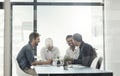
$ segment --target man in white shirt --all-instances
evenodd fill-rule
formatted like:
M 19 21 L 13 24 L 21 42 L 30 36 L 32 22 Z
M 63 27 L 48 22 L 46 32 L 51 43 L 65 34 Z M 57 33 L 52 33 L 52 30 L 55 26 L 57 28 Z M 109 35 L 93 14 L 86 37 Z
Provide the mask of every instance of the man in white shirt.
M 45 48 L 44 46 L 41 50 L 41 54 L 40 52 L 41 56 L 41 58 L 44 60 L 52 60 L 56 59 L 58 59 L 56 58 L 60 56 L 59 49 L 57 47 L 53 46 L 53 40 L 51 38 L 47 38 L 45 41 Z
M 69 59 L 77 59 L 79 55 L 79 48 L 77 47 L 75 47 L 74 43 L 73 45 L 72 35 L 67 35 L 66 38 L 67 43 L 69 46 L 69 47 L 66 51 L 65 57 Z

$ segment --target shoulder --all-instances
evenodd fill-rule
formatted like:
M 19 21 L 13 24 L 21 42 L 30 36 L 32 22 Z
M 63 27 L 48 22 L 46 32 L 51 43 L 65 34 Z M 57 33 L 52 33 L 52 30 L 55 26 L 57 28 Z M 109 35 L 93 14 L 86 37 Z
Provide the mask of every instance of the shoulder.
M 87 43 L 83 43 L 81 47 L 81 50 L 85 53 L 91 53 L 93 51 L 93 47 L 91 45 Z
M 27 44 L 23 46 L 19 53 L 21 55 L 22 54 L 23 55 L 25 53 L 30 53 L 30 50 L 33 50 L 29 48 L 31 47 L 29 46 L 31 45 Z
M 67 51 L 72 50 L 70 48 L 70 47 L 65 50 Z
M 54 50 L 59 50 L 58 47 L 54 46 L 53 47 Z
M 42 47 L 41 50 L 42 52 L 46 50 L 47 48 L 46 47 Z
M 93 49 L 92 45 L 91 45 L 87 43 L 83 43 L 82 47 L 88 49 Z
M 23 46 L 22 49 L 23 50 L 30 49 L 30 45 L 28 44 L 27 44 Z
M 70 46 L 69 48 L 66 49 L 66 52 L 70 52 L 71 50 Z

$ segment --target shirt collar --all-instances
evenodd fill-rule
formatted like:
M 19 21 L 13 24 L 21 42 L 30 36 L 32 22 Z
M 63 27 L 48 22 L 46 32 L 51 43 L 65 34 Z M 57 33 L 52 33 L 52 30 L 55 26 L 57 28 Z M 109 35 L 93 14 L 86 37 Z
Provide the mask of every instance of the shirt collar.
M 47 53 L 49 51 L 53 51 L 54 50 L 54 46 L 52 49 L 53 50 L 49 50 L 46 48 Z
M 30 42 L 28 43 L 31 47 L 33 51 L 34 50 L 34 46 L 33 48 Z

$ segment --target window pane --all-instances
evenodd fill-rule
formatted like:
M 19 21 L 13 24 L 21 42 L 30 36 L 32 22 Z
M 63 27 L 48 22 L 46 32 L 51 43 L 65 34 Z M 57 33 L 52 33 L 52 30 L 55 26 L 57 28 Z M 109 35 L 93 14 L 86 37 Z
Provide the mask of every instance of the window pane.
M 65 39 L 66 37 L 66 35 L 71 34 L 78 33 L 82 34 L 83 38 L 84 41 L 90 44 L 96 48 L 98 53 L 98 55 L 103 55 L 103 22 L 102 17 L 103 19 L 102 12 L 102 6 L 97 6 L 93 7 L 87 6 L 38 6 L 38 27 L 37 29 L 38 31 L 41 35 L 41 39 L 40 48 L 45 44 L 44 42 L 45 38 L 49 37 L 53 38 L 54 42 L 54 45 L 58 47 L 60 49 L 61 55 L 61 56 L 65 56 L 64 55 L 68 46 Z M 40 50 L 40 49 L 38 49 L 38 53 Z
M 36 0 L 39 2 L 103 2 L 103 0 Z
M 1 41 L 0 46 L 0 52 L 1 50 L 0 54 L 1 58 L 0 56 L 0 68 L 1 66 L 0 71 L 0 76 L 3 76 L 3 55 L 4 57 L 3 53 L 4 47 L 3 48 L 4 44 L 4 10 L 1 10 L 0 8 L 0 43 Z
M 33 7 L 31 6 L 13 6 L 13 51 L 12 49 L 13 53 L 13 56 L 16 56 L 19 51 L 20 51 L 21 47 L 28 43 L 28 39 L 29 39 L 28 35 L 33 31 Z M 13 76 L 16 76 L 16 74 L 14 62 L 13 63 Z

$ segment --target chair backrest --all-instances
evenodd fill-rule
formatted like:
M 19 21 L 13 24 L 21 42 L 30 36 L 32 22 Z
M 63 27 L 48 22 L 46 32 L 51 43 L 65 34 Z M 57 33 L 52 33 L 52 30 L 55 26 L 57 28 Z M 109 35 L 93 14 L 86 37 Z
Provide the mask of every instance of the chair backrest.
M 15 56 L 14 60 L 16 67 L 17 76 L 33 76 L 31 75 L 26 73 L 20 68 L 16 59 L 16 58 Z
M 103 58 L 102 60 L 102 57 L 96 57 L 92 62 L 90 67 L 92 68 L 99 69 L 100 69 L 102 62 Z

